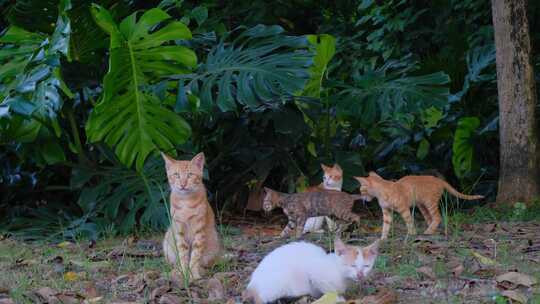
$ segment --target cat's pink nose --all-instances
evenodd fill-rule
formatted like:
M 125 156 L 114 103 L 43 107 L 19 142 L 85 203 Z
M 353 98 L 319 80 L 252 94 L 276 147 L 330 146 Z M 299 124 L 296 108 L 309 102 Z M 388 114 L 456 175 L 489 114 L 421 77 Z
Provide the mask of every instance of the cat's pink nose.
M 362 272 L 357 272 L 357 279 L 359 280 L 363 280 L 364 278 L 364 276 Z

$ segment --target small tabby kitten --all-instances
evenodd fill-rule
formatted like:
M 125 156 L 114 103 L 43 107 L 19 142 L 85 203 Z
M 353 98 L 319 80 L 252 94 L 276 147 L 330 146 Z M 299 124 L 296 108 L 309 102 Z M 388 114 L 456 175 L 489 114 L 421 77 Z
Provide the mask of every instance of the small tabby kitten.
M 296 236 L 299 237 L 303 234 L 303 228 L 308 217 L 327 215 L 333 215 L 341 219 L 348 221 L 354 221 L 358 222 L 360 220 L 359 216 L 351 212 L 355 200 L 361 199 L 362 195 L 353 195 L 339 191 L 307 192 L 288 194 L 279 192 L 265 187 L 265 194 L 263 202 L 263 210 L 268 212 L 277 207 L 281 207 L 289 220 L 287 225 L 279 236 L 283 237 L 288 236 L 291 231 L 296 230 Z
M 445 181 L 433 176 L 406 176 L 395 182 L 386 180 L 381 177 L 374 172 L 370 172 L 368 177 L 354 177 L 360 182 L 361 186 L 360 190 L 365 199 L 370 200 L 374 197 L 376 197 L 383 213 L 383 219 L 382 240 L 387 238 L 392 220 L 392 212 L 397 211 L 403 218 L 407 226 L 408 234 L 412 235 L 416 234 L 416 232 L 410 211 L 411 206 L 417 206 L 428 224 L 425 234 L 434 234 L 441 221 L 441 217 L 438 204 L 444 190 L 457 197 L 468 200 L 483 199 L 482 195 L 466 195 L 459 192 Z
M 183 275 L 189 270 L 193 279 L 200 279 L 204 270 L 212 265 L 220 253 L 221 248 L 215 224 L 214 213 L 208 202 L 205 187 L 202 180 L 205 159 L 203 153 L 199 153 L 190 161 L 177 161 L 163 154 L 169 183 L 171 190 L 170 198 L 171 226 L 167 231 L 163 243 L 164 255 L 167 262 L 174 266 L 180 266 Z
M 315 192 L 329 190 L 341 191 L 343 182 L 343 171 L 340 166 L 336 163 L 331 167 L 321 164 L 324 174 L 322 183 L 318 185 L 306 188 L 305 192 Z M 326 220 L 328 227 L 336 227 L 336 225 L 329 217 L 325 216 L 321 216 L 317 217 L 312 217 L 308 218 L 305 225 L 304 224 L 303 233 L 322 231 L 321 230 L 323 225 L 325 220 Z
M 372 269 L 378 254 L 378 241 L 366 247 L 358 247 L 345 244 L 337 237 L 334 242 L 335 252 L 327 254 L 323 248 L 307 242 L 295 242 L 284 245 L 273 250 L 263 259 L 254 271 L 243 295 L 243 301 L 259 304 L 269 303 L 281 298 L 296 297 L 307 295 L 317 298 L 328 292 L 336 292 L 342 295 L 351 281 L 357 282 L 365 279 Z

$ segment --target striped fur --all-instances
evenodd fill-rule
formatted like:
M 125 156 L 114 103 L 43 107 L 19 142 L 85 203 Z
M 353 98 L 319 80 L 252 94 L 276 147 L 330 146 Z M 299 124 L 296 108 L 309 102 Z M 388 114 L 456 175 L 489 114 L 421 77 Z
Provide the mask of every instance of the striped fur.
M 321 167 L 324 173 L 323 178 L 323 182 L 318 185 L 305 188 L 305 192 L 317 192 L 321 191 L 330 190 L 341 191 L 343 182 L 343 171 L 341 167 L 336 163 L 331 167 L 321 164 Z M 327 227 L 335 227 L 336 224 L 327 216 L 320 216 L 318 217 L 312 217 L 308 218 L 305 224 L 303 233 L 314 232 L 321 231 L 323 225 L 326 219 Z
M 377 197 L 379 204 L 382 209 L 383 217 L 382 240 L 387 238 L 392 220 L 392 212 L 397 211 L 403 218 L 407 226 L 408 234 L 414 235 L 416 232 L 410 210 L 413 206 L 417 207 L 427 222 L 428 226 L 424 233 L 429 234 L 435 233 L 441 221 L 441 217 L 438 204 L 444 190 L 457 197 L 468 200 L 483 199 L 482 195 L 466 195 L 457 191 L 445 181 L 433 176 L 406 176 L 395 182 L 391 181 L 385 180 L 375 173 L 370 172 L 368 177 L 354 177 L 360 182 L 361 186 L 360 190 L 364 197 Z
M 281 233 L 281 237 L 288 236 L 292 231 L 296 231 L 296 237 L 302 236 L 304 226 L 307 218 L 310 217 L 325 215 L 332 215 L 344 220 L 357 222 L 360 220 L 359 216 L 351 212 L 355 200 L 361 199 L 361 195 L 352 195 L 344 192 L 328 190 L 321 192 L 307 192 L 291 194 L 282 193 L 265 187 L 265 196 L 263 202 L 263 209 L 268 212 L 277 207 L 281 207 L 289 220 L 287 225 Z
M 204 274 L 205 269 L 212 265 L 220 253 L 221 248 L 215 222 L 214 213 L 207 199 L 206 190 L 202 181 L 204 162 L 204 153 L 199 153 L 190 161 L 177 161 L 163 154 L 165 161 L 168 178 L 171 189 L 170 201 L 171 219 L 171 227 L 167 230 L 163 243 L 164 255 L 167 262 L 174 266 L 176 272 L 180 271 L 183 276 L 189 273 L 191 278 L 198 279 Z

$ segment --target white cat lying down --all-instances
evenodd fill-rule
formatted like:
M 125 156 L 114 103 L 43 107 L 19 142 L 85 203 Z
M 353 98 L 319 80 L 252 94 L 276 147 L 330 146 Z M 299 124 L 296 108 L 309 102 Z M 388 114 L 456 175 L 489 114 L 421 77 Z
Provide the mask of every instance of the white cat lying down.
M 335 252 L 327 254 L 323 248 L 307 242 L 295 242 L 278 247 L 267 255 L 261 262 L 254 271 L 243 297 L 244 301 L 260 304 L 271 302 L 281 298 L 296 297 L 307 295 L 318 297 L 327 292 L 336 292 L 342 295 L 350 281 L 359 281 L 366 277 L 373 267 L 378 253 L 379 240 L 364 248 L 345 244 L 337 237 L 334 242 Z

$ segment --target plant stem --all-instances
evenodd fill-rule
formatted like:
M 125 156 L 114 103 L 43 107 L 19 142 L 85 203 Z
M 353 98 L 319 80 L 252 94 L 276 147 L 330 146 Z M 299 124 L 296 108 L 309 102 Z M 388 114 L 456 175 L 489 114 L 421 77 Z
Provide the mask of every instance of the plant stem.
M 80 134 L 79 134 L 77 126 L 72 109 L 71 108 L 67 110 L 67 117 L 71 128 L 72 134 L 73 139 L 77 148 L 81 163 L 88 163 L 88 159 L 85 154 L 80 138 Z

